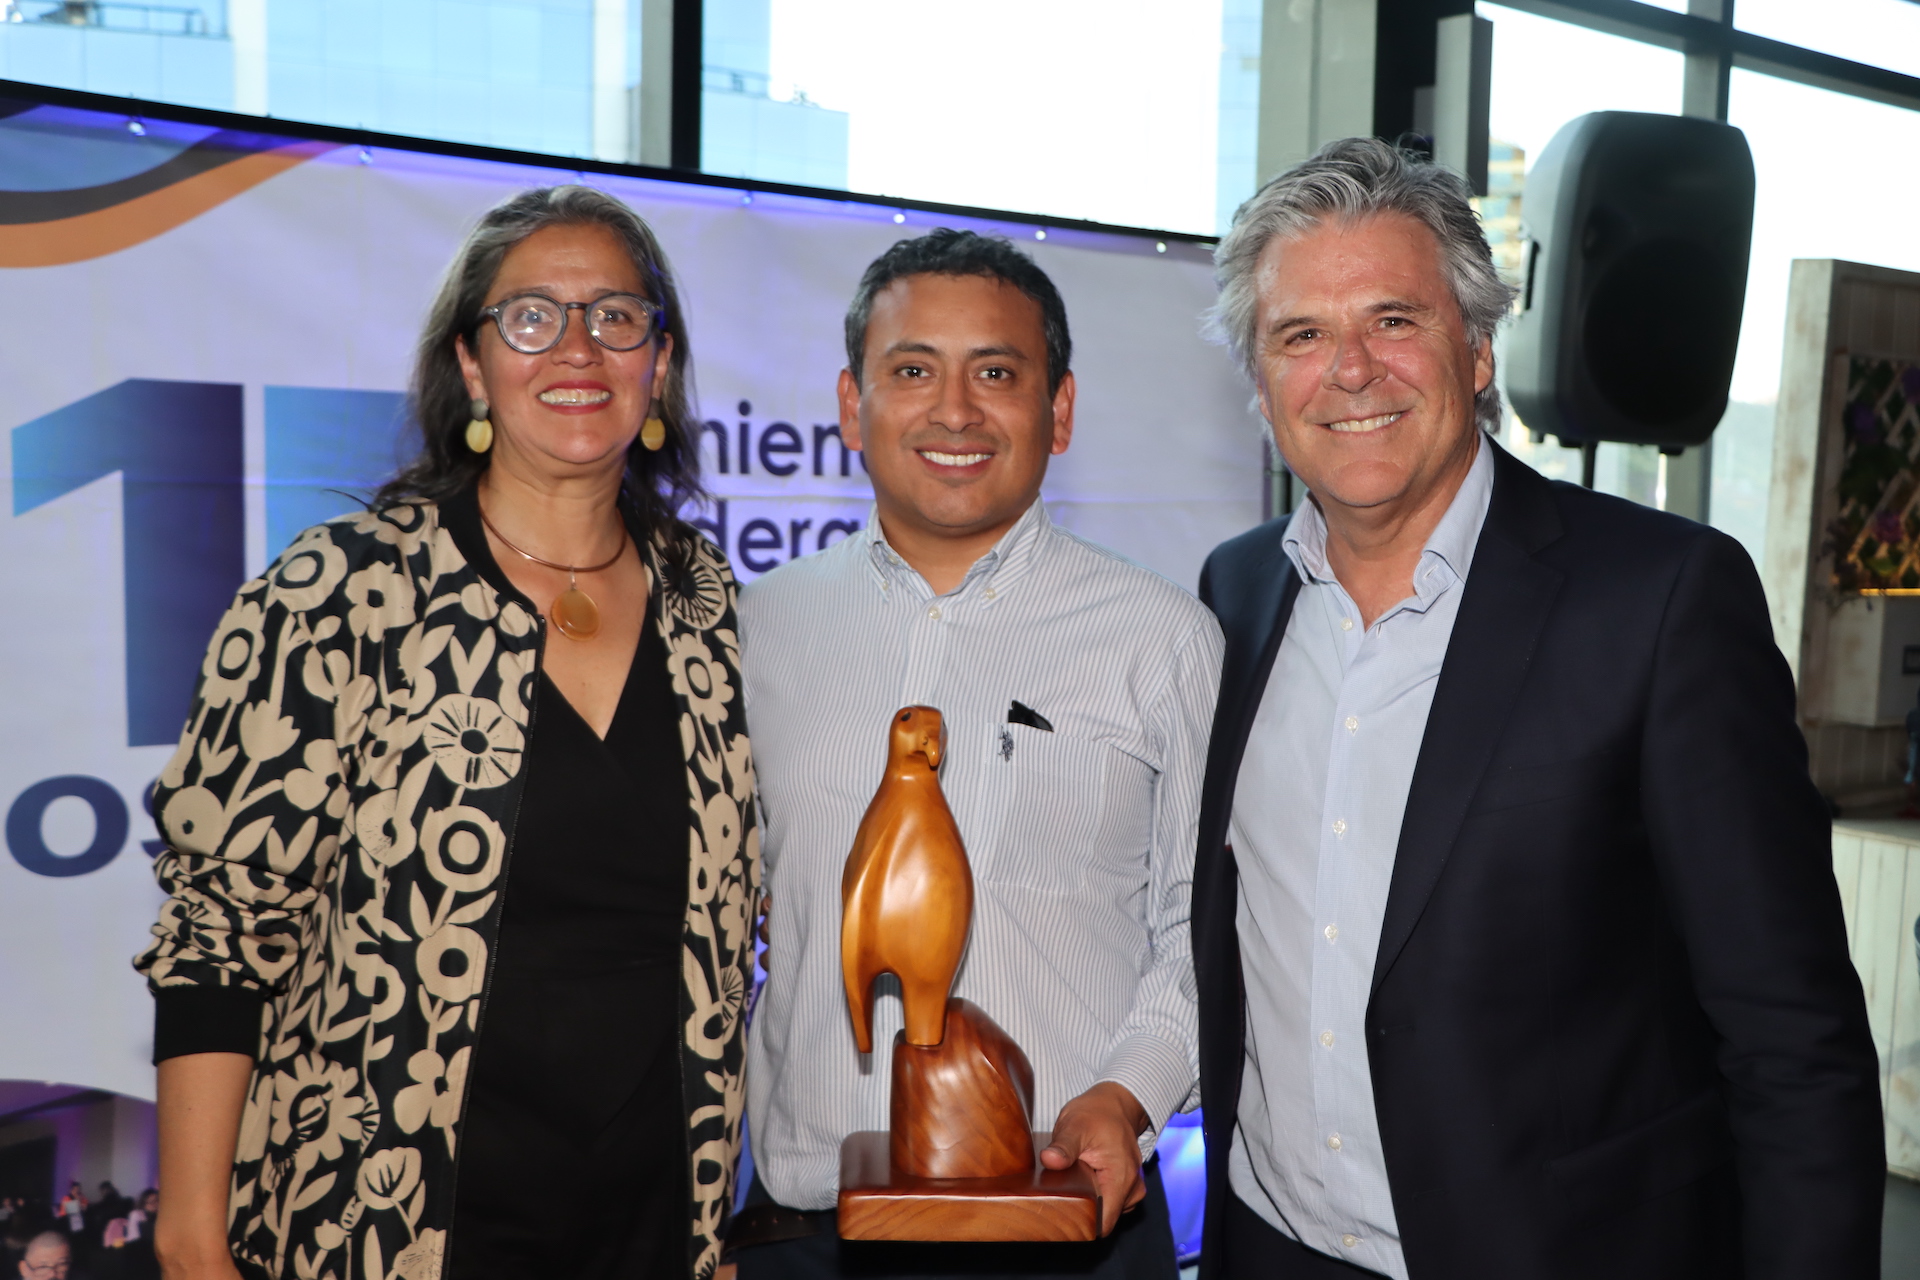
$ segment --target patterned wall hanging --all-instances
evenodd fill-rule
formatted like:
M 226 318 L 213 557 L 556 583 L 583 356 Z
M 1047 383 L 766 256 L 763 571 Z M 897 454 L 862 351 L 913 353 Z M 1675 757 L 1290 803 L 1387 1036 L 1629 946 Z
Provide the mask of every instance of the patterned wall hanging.
M 1840 591 L 1920 591 L 1920 363 L 1856 355 L 1845 358 L 1846 394 L 1842 413 L 1843 435 L 1837 514 L 1829 524 L 1824 551 L 1833 558 L 1833 587 Z

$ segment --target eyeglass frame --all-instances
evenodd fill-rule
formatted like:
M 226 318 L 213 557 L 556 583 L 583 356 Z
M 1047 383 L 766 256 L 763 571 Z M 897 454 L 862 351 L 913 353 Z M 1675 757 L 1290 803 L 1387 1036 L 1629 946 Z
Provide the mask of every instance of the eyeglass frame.
M 614 347 L 596 334 L 589 322 L 588 332 L 592 341 L 609 351 L 626 352 L 645 348 L 658 334 L 665 333 L 665 308 L 632 291 L 613 290 L 585 302 L 564 302 L 538 291 L 528 291 L 514 294 L 500 302 L 481 309 L 480 316 L 493 320 L 503 342 L 516 353 L 528 355 L 544 354 L 554 349 L 564 341 L 574 309 L 586 312 L 609 298 L 628 297 L 638 302 L 649 319 L 647 334 L 639 342 L 630 347 Z M 552 342 L 536 350 L 529 351 L 519 346 L 508 336 L 502 311 L 508 305 L 522 298 L 537 298 L 550 304 L 561 311 L 561 327 Z

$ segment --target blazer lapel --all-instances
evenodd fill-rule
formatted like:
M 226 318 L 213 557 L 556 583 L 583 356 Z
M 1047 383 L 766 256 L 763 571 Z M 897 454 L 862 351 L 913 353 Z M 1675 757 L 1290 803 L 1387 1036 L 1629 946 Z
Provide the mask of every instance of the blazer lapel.
M 1495 479 L 1488 515 L 1477 544 L 1435 692 L 1409 792 L 1382 927 L 1373 980 L 1375 991 L 1406 945 L 1442 873 L 1474 795 L 1528 673 L 1535 647 L 1562 584 L 1563 574 L 1533 559 L 1534 552 L 1560 536 L 1561 525 L 1548 482 L 1487 439 L 1483 443 L 1494 449 Z
M 1216 610 L 1227 643 L 1202 795 L 1191 899 L 1192 954 L 1200 1006 L 1200 1063 L 1203 1091 L 1208 1104 L 1209 1239 L 1218 1241 L 1217 1224 L 1224 1220 L 1224 1200 L 1244 1053 L 1244 994 L 1236 925 L 1237 869 L 1227 845 L 1235 784 L 1253 719 L 1256 715 L 1301 582 L 1283 548 L 1284 522 L 1276 522 L 1243 536 L 1248 541 L 1217 550 L 1202 578 L 1202 599 Z
M 1269 677 L 1301 583 L 1288 558 L 1280 552 L 1266 580 L 1261 583 L 1244 616 L 1236 620 L 1243 641 L 1223 658 L 1222 689 L 1235 695 L 1230 701 L 1223 698 L 1216 717 L 1215 736 L 1225 729 L 1236 771 Z
M 1241 759 L 1301 583 L 1283 548 L 1283 524 L 1260 554 L 1208 584 L 1207 597 L 1220 620 L 1226 643 L 1219 696 L 1210 741 L 1200 824 L 1199 859 L 1209 861 L 1225 843 L 1230 822 L 1232 797 Z

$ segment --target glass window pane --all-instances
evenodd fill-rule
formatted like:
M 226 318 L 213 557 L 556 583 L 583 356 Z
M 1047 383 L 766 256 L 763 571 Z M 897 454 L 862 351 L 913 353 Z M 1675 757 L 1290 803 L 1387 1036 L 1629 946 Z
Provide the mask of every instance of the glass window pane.
M 1217 135 L 1218 172 L 1214 231 L 1220 235 L 1229 230 L 1234 212 L 1254 191 L 1257 184 L 1257 133 L 1263 0 L 1223 0 L 1219 80 L 1219 113 Z
M 584 3 L 580 0 L 419 0 L 383 4 L 334 0 L 265 0 L 230 7 L 221 0 L 174 0 L 166 4 L 64 4 L 54 0 L 14 0 L 0 24 L 0 76 L 72 89 L 412 136 L 554 154 L 628 160 L 632 93 L 638 70 L 639 0 Z
M 1478 4 L 1478 14 L 1494 22 L 1494 56 L 1490 118 L 1491 136 L 1522 148 L 1530 165 L 1558 128 L 1579 115 L 1598 110 L 1624 110 L 1676 114 L 1681 108 L 1684 58 L 1678 52 L 1509 9 L 1496 4 Z
M 1738 0 L 1734 10 L 1736 26 L 1756 34 L 1856 61 L 1920 77 L 1920 5 L 1908 0 L 1821 0 L 1820 4 L 1801 0 Z
M 768 92 L 773 100 L 804 99 L 846 118 L 846 185 L 854 191 L 1210 234 L 1217 221 L 1223 0 L 1193 0 L 1172 8 L 1153 0 L 977 0 L 960 10 L 938 5 L 903 5 L 894 0 L 772 0 Z
M 1729 413 L 1714 436 L 1712 522 L 1740 538 L 1757 559 L 1764 544 L 1774 407 L 1778 392 L 1791 261 L 1796 258 L 1837 258 L 1906 270 L 1920 270 L 1920 236 L 1916 236 L 1913 210 L 1920 205 L 1920 179 L 1902 157 L 1920 153 L 1920 113 L 1736 70 L 1731 83 L 1730 122 L 1744 130 L 1754 155 L 1757 181 L 1756 214 L 1744 316 Z
M 1680 110 L 1684 59 L 1676 52 L 1483 2 L 1477 12 L 1494 22 L 1494 50 L 1490 115 L 1490 196 L 1481 202 L 1483 221 L 1504 274 L 1517 285 L 1524 260 L 1525 179 L 1545 145 L 1564 124 L 1588 112 L 1610 109 L 1674 114 Z M 1658 452 L 1648 446 L 1602 445 L 1596 464 L 1595 488 L 1652 504 L 1662 492 Z M 1550 478 L 1580 481 L 1581 452 L 1562 447 L 1551 437 L 1536 445 L 1516 418 L 1502 434 L 1502 444 Z

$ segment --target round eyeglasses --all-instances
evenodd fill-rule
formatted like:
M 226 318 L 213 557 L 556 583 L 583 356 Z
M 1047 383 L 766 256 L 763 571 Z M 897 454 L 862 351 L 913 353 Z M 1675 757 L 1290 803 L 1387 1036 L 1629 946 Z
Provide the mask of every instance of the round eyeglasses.
M 529 355 L 545 353 L 562 341 L 572 310 L 584 311 L 589 335 L 603 347 L 615 351 L 630 351 L 645 345 L 653 335 L 662 309 L 639 296 L 627 293 L 608 294 L 593 301 L 564 303 L 538 292 L 516 296 L 484 309 L 481 314 L 494 320 L 504 341 L 514 350 Z

